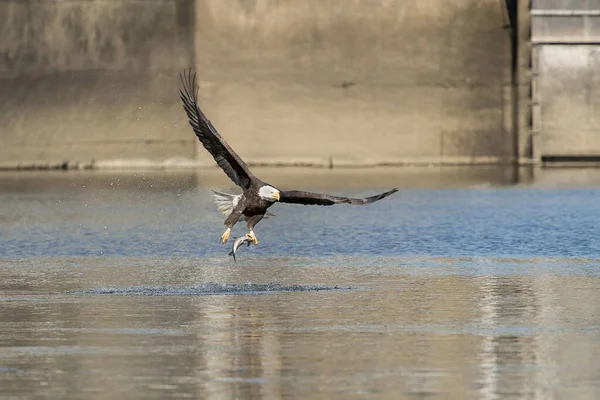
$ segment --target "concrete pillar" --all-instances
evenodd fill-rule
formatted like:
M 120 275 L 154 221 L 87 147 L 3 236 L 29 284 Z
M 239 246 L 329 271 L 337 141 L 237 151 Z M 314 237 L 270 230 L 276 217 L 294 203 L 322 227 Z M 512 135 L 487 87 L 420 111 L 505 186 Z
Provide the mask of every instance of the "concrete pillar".
M 518 21 L 517 26 L 518 32 L 517 41 L 518 45 L 517 58 L 517 101 L 518 105 L 516 130 L 518 137 L 518 154 L 519 162 L 527 164 L 533 163 L 537 161 L 534 156 L 535 152 L 535 134 L 532 130 L 531 122 L 532 104 L 532 59 L 530 0 L 518 0 L 518 8 L 517 13 Z

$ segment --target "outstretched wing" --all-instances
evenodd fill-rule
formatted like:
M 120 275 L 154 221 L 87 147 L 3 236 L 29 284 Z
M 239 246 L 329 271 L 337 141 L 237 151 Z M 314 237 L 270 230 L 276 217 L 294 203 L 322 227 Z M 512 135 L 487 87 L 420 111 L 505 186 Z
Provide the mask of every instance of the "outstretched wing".
M 196 83 L 196 72 L 192 73 L 191 67 L 190 70 L 180 75 L 183 87 L 180 91 L 180 96 L 183 103 L 183 107 L 188 116 L 190 124 L 198 138 L 205 148 L 213 157 L 217 163 L 234 183 L 245 189 L 249 187 L 254 177 L 245 163 L 233 150 L 220 135 L 198 106 L 198 89 Z
M 365 198 L 353 198 L 334 196 L 330 195 L 300 191 L 280 191 L 280 197 L 279 202 L 284 203 L 288 203 L 308 205 L 317 205 L 328 206 L 338 204 L 344 204 L 363 205 L 372 203 L 382 199 L 398 191 L 399 190 L 395 188 L 391 190 L 377 195 Z

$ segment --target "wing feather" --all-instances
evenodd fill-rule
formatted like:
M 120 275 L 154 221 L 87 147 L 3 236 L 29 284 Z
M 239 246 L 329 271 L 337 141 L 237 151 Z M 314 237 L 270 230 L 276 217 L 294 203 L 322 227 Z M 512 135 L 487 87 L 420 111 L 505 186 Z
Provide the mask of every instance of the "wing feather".
M 251 173 L 247 165 L 233 150 L 220 135 L 198 106 L 198 88 L 196 84 L 196 73 L 190 70 L 180 75 L 183 87 L 180 91 L 180 96 L 183 103 L 183 107 L 189 119 L 189 122 L 199 140 L 207 151 L 212 155 L 218 165 L 235 184 L 245 189 L 249 187 L 254 177 Z
M 354 198 L 335 196 L 324 194 L 292 190 L 294 191 L 280 191 L 280 198 L 279 202 L 284 203 L 311 205 L 317 205 L 328 206 L 338 204 L 367 205 L 382 199 L 398 191 L 399 190 L 395 188 L 386 192 L 366 198 Z

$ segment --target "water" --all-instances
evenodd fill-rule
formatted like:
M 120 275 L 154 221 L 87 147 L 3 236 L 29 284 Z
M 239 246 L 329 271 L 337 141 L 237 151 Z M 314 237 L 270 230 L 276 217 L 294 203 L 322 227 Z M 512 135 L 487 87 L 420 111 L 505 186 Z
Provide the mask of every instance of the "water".
M 207 188 L 236 192 L 220 172 L 72 173 L 7 173 L 0 175 L 0 390 L 2 398 L 86 399 L 91 398 L 375 398 L 524 399 L 599 398 L 600 390 L 600 247 L 598 243 L 600 174 L 591 170 L 548 171 L 516 174 L 492 169 L 398 169 L 366 171 L 282 170 L 257 170 L 257 174 L 275 185 L 350 195 L 368 195 L 397 186 L 401 191 L 374 205 L 321 207 L 276 205 L 270 209 L 278 216 L 261 222 L 256 229 L 260 245 L 240 248 L 237 264 L 227 254 L 231 247 L 218 244 L 224 225 Z M 242 223 L 234 231 L 234 237 L 246 233 Z

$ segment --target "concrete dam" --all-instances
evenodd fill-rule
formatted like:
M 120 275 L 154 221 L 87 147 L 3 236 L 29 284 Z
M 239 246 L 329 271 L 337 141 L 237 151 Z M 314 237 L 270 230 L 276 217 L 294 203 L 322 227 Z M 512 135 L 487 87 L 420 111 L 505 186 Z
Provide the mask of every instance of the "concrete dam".
M 4 168 L 50 167 L 81 168 L 179 167 L 214 165 L 212 158 L 201 148 L 186 119 L 178 94 L 180 72 L 191 66 L 198 72 L 200 106 L 219 131 L 244 160 L 254 165 L 277 165 L 344 166 L 512 163 L 527 156 L 527 137 L 518 135 L 518 128 L 527 117 L 515 105 L 524 92 L 515 85 L 515 56 L 522 48 L 515 45 L 514 26 L 511 30 L 510 7 L 496 0 L 406 0 L 402 1 L 274 0 L 173 0 L 139 1 L 72 0 L 34 1 L 4 0 L 0 4 L 0 166 Z

